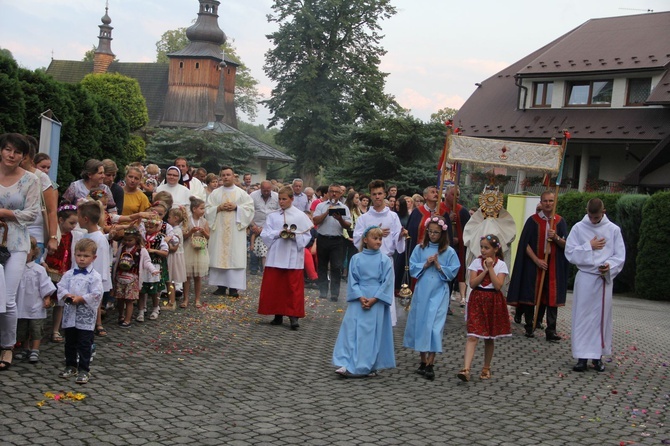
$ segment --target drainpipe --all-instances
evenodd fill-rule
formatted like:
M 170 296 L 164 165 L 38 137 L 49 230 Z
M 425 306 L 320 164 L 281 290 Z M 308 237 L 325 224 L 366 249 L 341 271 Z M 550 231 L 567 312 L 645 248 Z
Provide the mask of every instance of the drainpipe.
M 528 92 L 528 88 L 521 84 L 521 80 L 518 76 L 514 75 L 515 82 L 515 86 L 518 86 L 517 104 L 518 105 L 520 101 L 521 96 L 521 92 L 522 88 L 524 90 L 523 95 L 523 99 L 522 106 L 519 110 L 524 111 L 526 110 L 526 103 Z

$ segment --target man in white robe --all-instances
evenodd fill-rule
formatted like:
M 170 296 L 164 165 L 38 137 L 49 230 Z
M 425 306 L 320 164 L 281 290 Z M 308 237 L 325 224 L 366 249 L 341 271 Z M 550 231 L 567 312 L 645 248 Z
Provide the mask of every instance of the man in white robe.
M 590 200 L 587 206 L 587 215 L 572 228 L 566 241 L 565 254 L 568 261 L 576 265 L 579 270 L 575 280 L 572 313 L 572 356 L 579 361 L 572 369 L 581 373 L 587 369 L 587 360 L 591 358 L 594 368 L 599 372 L 603 372 L 605 367 L 601 359 L 602 355 L 611 355 L 612 347 L 612 294 L 613 280 L 622 269 L 625 261 L 625 247 L 620 228 L 608 220 L 602 200 L 595 198 Z
M 390 210 L 385 204 L 384 200 L 386 196 L 384 180 L 374 180 L 369 184 L 369 188 L 372 206 L 368 211 L 357 218 L 354 229 L 353 242 L 357 249 L 362 250 L 362 240 L 365 230 L 371 226 L 377 226 L 382 229 L 383 237 L 382 244 L 380 251 L 392 260 L 395 252 L 404 253 L 406 248 L 405 238 L 408 236 L 407 230 L 402 227 L 398 215 Z M 391 305 L 391 312 L 392 326 L 395 326 L 397 322 L 395 299 L 393 299 Z
M 232 168 L 226 166 L 221 169 L 222 186 L 214 190 L 207 199 L 205 214 L 211 233 L 209 243 L 210 268 L 209 273 L 209 284 L 218 286 L 215 295 L 225 295 L 227 288 L 231 297 L 239 297 L 238 290 L 246 290 L 247 242 L 246 229 L 252 222 L 254 214 L 254 205 L 253 201 L 246 192 L 234 184 L 234 173 Z

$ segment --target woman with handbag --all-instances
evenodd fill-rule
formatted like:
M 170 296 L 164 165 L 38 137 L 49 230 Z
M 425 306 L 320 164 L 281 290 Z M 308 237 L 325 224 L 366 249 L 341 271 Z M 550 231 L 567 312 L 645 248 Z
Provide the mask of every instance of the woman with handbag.
M 0 135 L 0 216 L 3 245 L 0 251 L 0 261 L 4 266 L 4 277 L 6 284 L 6 293 L 0 296 L 0 372 L 10 368 L 13 357 L 13 348 L 16 343 L 17 316 L 16 297 L 17 290 L 26 265 L 27 254 L 30 249 L 30 241 L 27 226 L 35 220 L 40 210 L 40 182 L 36 176 L 20 167 L 24 157 L 28 155 L 30 146 L 26 138 L 17 132 Z

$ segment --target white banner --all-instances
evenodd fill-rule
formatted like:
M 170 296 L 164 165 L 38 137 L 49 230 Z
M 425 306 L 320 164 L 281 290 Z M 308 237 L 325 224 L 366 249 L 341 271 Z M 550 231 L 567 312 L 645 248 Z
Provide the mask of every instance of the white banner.
M 41 119 L 41 126 L 39 146 L 39 152 L 48 154 L 50 156 L 52 164 L 49 173 L 50 178 L 55 184 L 57 180 L 58 166 L 60 147 L 61 123 L 47 116 L 45 111 L 40 117 Z
M 449 139 L 448 162 L 468 162 L 480 165 L 487 165 L 501 167 L 519 168 L 525 170 L 537 170 L 549 173 L 558 173 L 562 159 L 562 147 L 558 145 L 530 143 L 450 135 Z

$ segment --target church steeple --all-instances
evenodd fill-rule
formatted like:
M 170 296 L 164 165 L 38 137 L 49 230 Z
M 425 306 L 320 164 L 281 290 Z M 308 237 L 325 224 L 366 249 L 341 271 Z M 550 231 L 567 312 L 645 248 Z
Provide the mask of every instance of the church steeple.
M 115 56 L 111 49 L 112 33 L 113 28 L 111 25 L 111 19 L 108 14 L 108 0 L 105 9 L 105 14 L 101 19 L 102 25 L 99 25 L 100 31 L 98 38 L 99 38 L 99 43 L 94 54 L 94 66 L 93 73 L 105 73 L 110 65 L 114 60 Z

